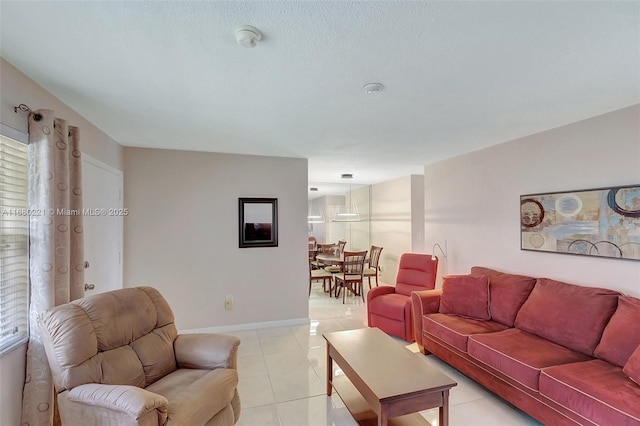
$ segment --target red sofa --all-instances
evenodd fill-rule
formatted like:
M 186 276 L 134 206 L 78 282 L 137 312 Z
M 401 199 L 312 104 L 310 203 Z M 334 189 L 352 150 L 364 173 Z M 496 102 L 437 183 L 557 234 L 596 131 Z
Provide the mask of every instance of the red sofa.
M 422 353 L 435 355 L 496 394 L 547 425 L 640 425 L 640 300 L 611 290 L 574 285 L 548 279 L 509 274 L 482 267 L 473 267 L 470 275 L 445 277 L 442 289 L 412 292 L 412 306 L 415 336 Z

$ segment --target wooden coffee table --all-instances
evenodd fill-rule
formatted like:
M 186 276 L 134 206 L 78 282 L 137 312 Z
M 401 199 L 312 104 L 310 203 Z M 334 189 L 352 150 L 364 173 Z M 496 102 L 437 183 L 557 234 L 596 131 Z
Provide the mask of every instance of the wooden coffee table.
M 383 332 L 374 327 L 322 334 L 327 342 L 327 395 L 331 395 L 334 387 L 358 424 L 370 425 L 412 425 L 429 424 L 418 412 L 424 410 L 439 407 L 439 426 L 448 426 L 449 390 L 458 384 L 434 367 L 427 364 Z M 343 370 L 345 376 L 333 376 L 333 361 Z

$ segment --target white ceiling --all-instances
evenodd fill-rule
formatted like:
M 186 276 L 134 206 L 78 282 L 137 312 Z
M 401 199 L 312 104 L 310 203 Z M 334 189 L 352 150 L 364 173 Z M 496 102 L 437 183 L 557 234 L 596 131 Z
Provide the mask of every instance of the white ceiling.
M 309 158 L 309 182 L 340 182 L 340 173 L 354 173 L 353 184 L 374 183 L 414 173 L 421 174 L 425 164 L 594 116 L 640 102 L 640 2 L 516 1 L 495 2 L 321 1 L 145 2 L 91 1 L 67 2 L 0 2 L 0 55 L 123 145 Z M 259 28 L 265 37 L 253 50 L 236 45 L 234 29 L 245 24 Z M 387 89 L 375 96 L 364 93 L 363 84 L 381 81 Z

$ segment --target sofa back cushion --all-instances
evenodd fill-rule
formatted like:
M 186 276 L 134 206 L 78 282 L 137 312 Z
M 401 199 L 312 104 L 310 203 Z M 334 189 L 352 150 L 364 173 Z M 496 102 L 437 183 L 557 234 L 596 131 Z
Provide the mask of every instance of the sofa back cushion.
M 616 309 L 619 293 L 612 290 L 580 286 L 544 278 L 539 278 L 530 295 L 518 313 L 515 322 L 515 327 L 574 350 L 591 356 L 602 335 L 604 328 Z
M 396 293 L 410 297 L 412 291 L 430 290 L 435 288 L 438 260 L 427 254 L 405 253 L 400 257 L 399 268 L 396 280 Z
M 617 366 L 623 367 L 633 352 L 640 344 L 640 303 L 640 299 L 628 296 L 620 296 L 618 300 L 618 305 L 616 310 L 605 328 L 600 341 L 594 352 L 594 355 Z
M 55 385 L 58 392 L 86 383 L 121 384 L 143 387 L 177 369 L 172 342 L 177 338 L 177 331 L 173 322 L 173 314 L 166 301 L 157 290 L 149 287 L 136 287 L 93 295 L 52 309 L 44 313 L 39 321 L 43 336 L 43 341 L 53 376 Z
M 439 308 L 440 313 L 452 314 L 480 320 L 490 320 L 489 307 L 489 282 L 487 276 L 455 275 L 443 277 L 442 292 Z
M 536 278 L 520 275 L 505 273 L 483 267 L 475 266 L 471 268 L 471 275 L 477 276 L 482 275 L 489 277 L 489 309 L 492 320 L 508 326 L 513 327 L 516 316 L 519 310 L 529 296 L 536 282 Z
M 640 347 L 639 345 L 631 355 L 623 368 L 623 373 L 629 377 L 633 381 L 640 386 Z

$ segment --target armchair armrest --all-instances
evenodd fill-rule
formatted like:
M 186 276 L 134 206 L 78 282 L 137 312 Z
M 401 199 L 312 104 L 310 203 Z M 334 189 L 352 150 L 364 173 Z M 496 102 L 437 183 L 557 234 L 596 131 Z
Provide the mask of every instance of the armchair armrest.
M 88 405 L 126 414 L 131 416 L 137 419 L 152 411 L 157 410 L 158 414 L 159 424 L 163 424 L 167 416 L 168 401 L 165 397 L 135 386 L 125 385 L 117 385 L 95 384 L 91 383 L 78 386 L 70 390 L 67 397 L 69 401 Z
M 378 286 L 380 287 L 375 287 L 371 289 L 367 292 L 367 316 L 368 326 L 371 327 L 372 325 L 372 313 L 370 309 L 372 300 L 377 297 L 387 294 L 391 294 L 395 293 L 395 287 L 391 286 Z
M 395 287 L 391 286 L 387 286 L 383 285 L 384 286 L 375 287 L 371 289 L 367 292 L 367 303 L 371 303 L 369 302 L 376 297 L 381 296 L 385 294 L 388 294 L 395 293 Z
M 237 351 L 240 341 L 237 337 L 228 335 L 206 333 L 208 334 L 182 334 L 178 336 L 174 343 L 175 355 L 179 368 L 211 369 L 222 368 L 228 368 L 237 369 Z
M 436 313 L 439 311 L 439 307 L 442 290 L 440 289 L 435 289 L 431 290 L 415 291 L 411 292 L 412 313 L 413 329 L 415 338 L 420 346 L 422 341 L 421 339 L 423 327 L 423 315 L 430 313 Z

